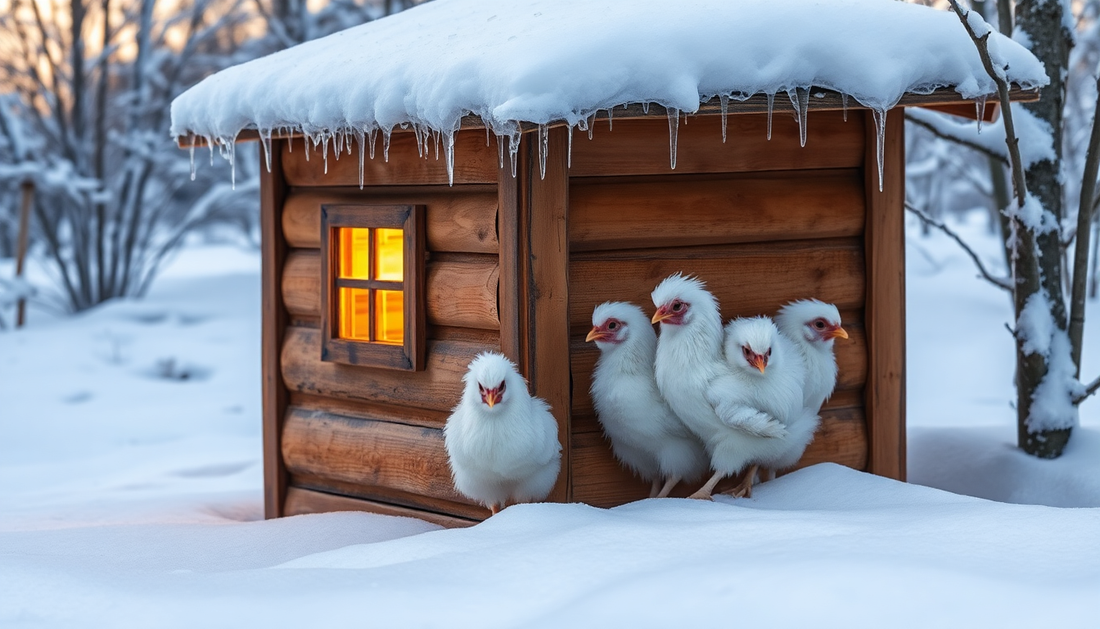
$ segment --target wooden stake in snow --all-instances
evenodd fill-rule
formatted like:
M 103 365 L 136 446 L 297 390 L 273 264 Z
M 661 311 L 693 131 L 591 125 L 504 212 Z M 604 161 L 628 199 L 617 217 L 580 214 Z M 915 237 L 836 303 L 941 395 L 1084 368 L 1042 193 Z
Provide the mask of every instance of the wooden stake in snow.
M 16 260 L 16 278 L 21 278 L 23 271 L 25 258 L 28 246 L 30 209 L 33 201 L 34 189 L 34 181 L 26 180 L 21 185 L 22 198 L 19 221 Z M 22 327 L 24 323 L 26 301 L 24 297 L 20 297 L 17 303 L 16 328 Z

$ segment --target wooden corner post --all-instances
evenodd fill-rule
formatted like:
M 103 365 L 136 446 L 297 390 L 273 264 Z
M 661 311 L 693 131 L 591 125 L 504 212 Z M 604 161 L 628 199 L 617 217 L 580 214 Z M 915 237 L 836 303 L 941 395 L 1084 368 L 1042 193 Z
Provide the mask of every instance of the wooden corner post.
M 870 111 L 865 111 L 866 145 L 864 173 L 867 205 L 865 236 L 865 254 L 867 281 L 865 321 L 868 351 L 868 378 L 865 390 L 866 415 L 869 440 L 868 472 L 900 480 L 906 479 L 905 316 L 905 269 L 904 202 L 905 197 L 904 110 L 899 108 L 888 112 L 883 139 L 884 157 L 882 188 L 880 192 L 877 159 L 877 126 Z
M 287 407 L 288 394 L 281 373 L 281 346 L 288 319 L 283 301 L 280 277 L 286 258 L 287 247 L 282 227 L 282 214 L 286 188 L 282 165 L 282 150 L 286 140 L 271 140 L 270 171 L 261 166 L 260 196 L 261 201 L 262 279 L 262 372 L 264 491 L 265 518 L 274 518 L 282 516 L 287 487 L 287 474 L 281 455 L 281 440 L 282 426 Z M 260 145 L 260 164 L 264 163 L 263 149 Z

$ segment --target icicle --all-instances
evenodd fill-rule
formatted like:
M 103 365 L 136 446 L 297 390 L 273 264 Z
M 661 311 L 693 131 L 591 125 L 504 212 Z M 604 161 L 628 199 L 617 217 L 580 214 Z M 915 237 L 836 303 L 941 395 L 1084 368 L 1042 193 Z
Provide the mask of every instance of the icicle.
M 209 149 L 209 165 L 212 167 L 214 164 L 214 155 L 215 143 L 214 139 L 210 136 L 203 136 Z
M 328 159 L 327 161 L 328 142 L 329 140 L 328 135 L 322 132 L 321 137 L 321 143 L 323 155 L 324 174 L 328 175 Z
M 540 179 L 545 179 L 546 165 L 548 150 L 548 136 L 549 138 L 548 127 L 546 124 L 540 124 L 538 128 L 539 153 L 540 161 Z
M 807 88 L 796 88 L 793 90 L 787 90 L 787 94 L 795 110 L 799 126 L 800 138 L 800 146 L 804 147 L 806 143 L 809 91 Z
M 876 131 L 877 135 L 876 140 L 879 187 L 879 191 L 883 192 L 884 146 L 885 129 L 887 112 L 885 109 L 876 108 L 871 110 L 876 126 Z
M 346 150 L 348 155 L 352 155 L 351 136 L 352 131 L 349 129 L 344 129 L 344 142 Z
M 498 155 L 499 169 L 503 170 L 504 166 L 504 137 L 501 135 L 497 135 Z
M 343 147 L 342 143 L 343 139 L 342 134 L 338 132 L 334 132 L 332 138 L 335 158 L 338 160 L 343 151 Z
M 311 149 L 310 144 L 310 136 L 305 133 L 303 128 L 303 132 L 304 152 L 306 161 L 309 162 L 310 160 Z
M 382 130 L 383 136 L 383 151 L 384 161 L 388 164 L 388 156 L 390 145 L 390 140 L 392 132 L 392 128 Z
M 372 161 L 375 157 L 375 150 L 377 135 L 377 128 L 372 127 L 368 132 L 369 152 L 369 156 Z
M 196 177 L 195 150 L 194 142 L 189 148 L 190 160 L 190 177 L 191 181 L 195 181 Z
M 424 144 L 421 137 L 421 130 L 419 126 L 415 125 L 414 124 L 413 128 L 419 157 L 424 158 Z
M 259 133 L 264 153 L 267 172 L 271 174 L 271 130 L 264 131 L 260 129 Z
M 444 151 L 447 169 L 449 185 L 453 187 L 454 171 L 454 155 L 455 135 L 455 131 L 446 131 L 444 137 Z M 437 144 L 437 155 L 438 153 L 438 142 Z
M 666 111 L 669 125 L 670 147 L 670 166 L 673 171 L 676 167 L 678 137 L 679 115 L 680 113 L 678 109 L 669 107 Z
M 235 191 L 235 143 L 236 139 L 235 137 L 230 140 L 228 145 L 229 155 L 229 160 L 231 167 L 231 189 Z
M 767 140 L 771 141 L 772 133 L 772 122 L 775 93 L 767 93 Z
M 281 131 L 289 138 L 287 144 L 289 153 L 292 153 L 293 149 L 293 134 L 291 129 L 291 133 L 287 133 L 287 129 L 282 127 Z
M 847 123 L 848 117 L 848 95 L 845 93 L 841 93 L 841 97 L 843 117 L 843 121 Z
M 358 154 L 359 160 L 358 165 L 359 185 L 361 191 L 364 187 L 365 140 L 364 133 L 360 130 L 356 130 L 356 140 L 358 148 Z
M 484 125 L 486 137 L 486 146 L 489 147 L 491 146 L 490 133 L 490 129 L 488 124 Z
M 607 110 L 608 112 L 609 127 L 609 131 L 613 130 L 613 107 L 612 107 Z
M 980 134 L 985 113 L 986 101 L 986 96 L 982 96 L 975 100 L 977 127 L 977 132 Z
M 647 101 L 642 103 L 642 106 L 643 114 L 648 115 L 649 111 L 650 103 Z
M 573 125 L 569 125 L 568 129 L 567 160 L 567 169 L 571 167 L 571 153 L 573 141 L 573 133 L 574 129 Z
M 439 158 L 440 142 L 440 137 L 441 133 L 432 129 L 432 137 L 435 149 L 435 158 L 438 162 Z M 451 140 L 453 144 L 453 136 Z M 451 133 L 453 134 L 453 130 Z
M 519 145 L 521 140 L 521 134 L 517 123 L 516 129 L 509 135 L 509 152 L 511 163 L 511 172 L 514 179 L 517 175 L 517 157 L 519 149 Z
M 596 117 L 596 113 L 593 112 L 591 122 L 588 123 L 588 129 L 587 127 L 588 135 L 588 139 L 591 140 L 593 139 L 593 134 Z
M 726 143 L 727 139 L 727 123 L 729 99 L 728 95 L 723 94 L 719 96 L 720 101 L 721 115 L 722 143 Z

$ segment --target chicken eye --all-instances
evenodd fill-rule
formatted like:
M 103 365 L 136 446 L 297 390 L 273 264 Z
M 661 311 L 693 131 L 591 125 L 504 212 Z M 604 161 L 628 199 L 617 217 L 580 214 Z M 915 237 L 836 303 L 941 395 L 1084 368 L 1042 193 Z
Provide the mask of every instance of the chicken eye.
M 743 356 L 746 358 L 751 358 L 752 354 L 751 350 L 748 347 L 744 346 L 742 348 L 743 352 Z
M 679 301 L 675 301 L 672 305 L 672 309 L 674 312 L 678 312 L 682 310 L 683 306 L 683 303 Z
M 766 352 L 765 356 L 769 358 L 770 358 L 771 354 L 772 354 L 772 350 L 770 349 Z
M 607 325 L 608 330 L 614 330 L 618 328 L 619 324 L 614 321 L 610 321 Z
M 823 330 L 826 326 L 825 321 L 821 319 L 817 319 L 813 324 L 815 328 L 819 330 Z
M 479 390 L 483 395 L 485 392 L 485 388 L 479 383 L 478 386 Z
M 505 392 L 506 388 L 506 384 L 502 381 L 498 388 L 498 392 L 502 394 Z

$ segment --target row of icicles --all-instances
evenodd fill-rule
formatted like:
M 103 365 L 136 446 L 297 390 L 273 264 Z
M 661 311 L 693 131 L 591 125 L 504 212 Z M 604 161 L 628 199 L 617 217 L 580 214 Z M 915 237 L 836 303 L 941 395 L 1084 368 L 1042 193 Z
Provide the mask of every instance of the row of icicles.
M 335 160 L 345 153 L 351 156 L 353 139 L 358 147 L 360 189 L 364 188 L 364 163 L 367 153 L 372 161 L 375 157 L 377 136 L 381 134 L 383 141 L 383 159 L 388 162 L 390 142 L 393 129 L 381 129 L 376 126 L 365 129 L 347 128 L 335 131 L 308 132 L 303 128 L 283 127 L 259 131 L 267 169 L 271 173 L 271 140 L 276 130 L 281 137 L 302 136 L 307 162 L 312 151 L 320 147 L 324 162 L 324 173 L 328 172 L 328 146 L 332 143 Z M 416 137 L 418 152 L 422 158 L 428 159 L 433 145 L 437 161 L 442 143 L 449 184 L 453 186 L 455 133 L 460 129 L 438 130 L 426 125 L 409 122 L 398 125 L 401 130 L 412 129 Z M 504 168 L 504 146 L 507 141 L 512 177 L 517 175 L 517 156 L 522 133 L 518 124 L 512 123 L 508 133 L 497 133 L 499 166 Z M 806 145 L 810 90 L 805 88 L 787 90 L 799 126 L 800 146 Z M 210 162 L 212 166 L 215 144 L 221 156 L 230 163 L 232 184 L 235 190 L 235 150 L 236 138 L 203 136 L 210 151 Z M 876 142 L 879 190 L 883 189 L 884 143 L 887 108 L 871 108 L 877 131 Z M 679 109 L 667 107 L 670 147 L 670 168 L 676 169 L 678 136 L 681 115 Z M 550 124 L 540 124 L 537 129 L 540 160 L 540 177 L 545 178 Z M 575 125 L 569 125 L 567 166 L 571 166 L 571 155 L 574 129 L 586 131 L 591 141 L 596 117 L 595 112 Z M 720 95 L 722 142 L 727 141 L 727 121 L 730 95 Z M 770 92 L 767 96 L 767 139 L 771 140 L 773 111 L 775 94 Z M 985 98 L 975 100 L 979 131 L 985 107 Z M 191 179 L 195 180 L 195 146 L 190 147 Z M 848 95 L 842 94 L 843 119 L 847 121 Z M 613 108 L 606 109 L 609 129 L 613 130 Z M 491 144 L 491 129 L 485 125 L 487 147 Z M 642 105 L 643 113 L 648 113 L 649 102 Z M 293 141 L 289 141 L 288 148 L 293 152 Z M 733 100 L 747 100 L 747 96 Z

